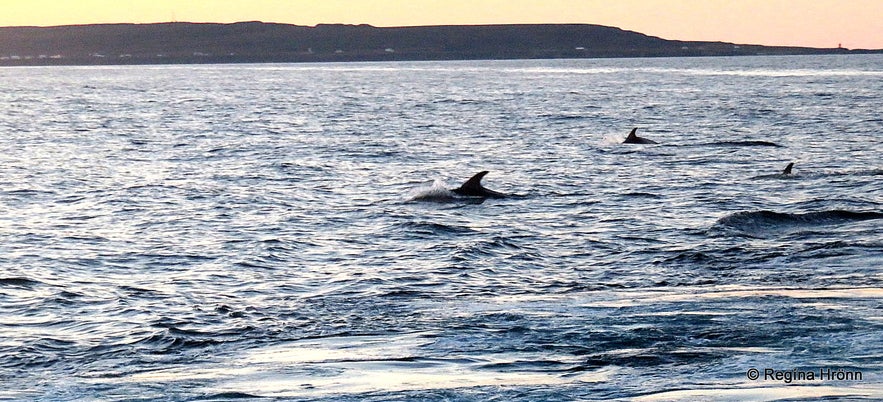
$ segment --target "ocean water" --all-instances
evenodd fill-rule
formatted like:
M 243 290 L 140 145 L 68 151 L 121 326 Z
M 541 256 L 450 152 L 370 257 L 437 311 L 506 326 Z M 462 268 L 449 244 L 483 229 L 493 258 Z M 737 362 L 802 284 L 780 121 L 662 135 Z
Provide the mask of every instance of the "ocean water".
M 770 57 L 316 64 L 0 68 L 0 400 L 444 400 L 448 401 L 617 400 L 763 400 L 817 398 L 883 399 L 883 108 L 883 56 Z M 447 191 L 485 169 L 485 187 L 511 195 L 501 199 L 457 198 Z M 657 145 L 620 144 L 633 127 Z M 792 175 L 780 174 L 788 162 L 796 163 Z

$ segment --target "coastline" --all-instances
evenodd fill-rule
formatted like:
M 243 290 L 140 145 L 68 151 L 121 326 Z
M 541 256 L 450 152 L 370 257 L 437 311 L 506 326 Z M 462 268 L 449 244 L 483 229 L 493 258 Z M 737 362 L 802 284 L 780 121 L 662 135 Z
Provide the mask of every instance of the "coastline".
M 258 22 L 244 22 L 229 24 L 175 22 L 148 24 L 107 24 L 46 27 L 0 27 L 0 66 L 104 65 L 202 64 L 339 62 L 548 59 L 789 55 L 852 54 L 883 53 L 883 50 L 855 50 L 840 48 L 815 48 L 669 40 L 611 27 L 586 24 L 463 25 L 378 28 L 368 25 L 323 24 L 314 27 Z

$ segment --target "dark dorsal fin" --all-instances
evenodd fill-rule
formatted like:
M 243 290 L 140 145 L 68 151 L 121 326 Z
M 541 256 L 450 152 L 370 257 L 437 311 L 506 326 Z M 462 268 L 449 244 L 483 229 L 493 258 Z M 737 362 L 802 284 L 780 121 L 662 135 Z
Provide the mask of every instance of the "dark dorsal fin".
M 787 165 L 782 174 L 785 175 L 787 175 L 792 174 L 792 170 L 794 163 L 792 162 Z
M 638 136 L 637 138 L 636 132 L 637 128 L 633 128 L 625 140 L 625 142 L 634 142 L 638 141 Z
M 627 137 L 622 143 L 629 144 L 656 144 L 655 141 L 640 137 L 636 135 L 637 128 L 633 128 Z
M 482 179 L 489 171 L 483 171 L 476 174 L 458 188 L 451 190 L 453 192 L 457 194 L 474 197 L 504 198 L 507 195 L 484 188 L 481 184 Z
M 489 173 L 489 171 L 481 171 L 473 176 L 462 185 L 459 188 L 459 190 L 469 193 L 479 192 L 485 189 L 481 186 L 481 181 L 485 175 Z

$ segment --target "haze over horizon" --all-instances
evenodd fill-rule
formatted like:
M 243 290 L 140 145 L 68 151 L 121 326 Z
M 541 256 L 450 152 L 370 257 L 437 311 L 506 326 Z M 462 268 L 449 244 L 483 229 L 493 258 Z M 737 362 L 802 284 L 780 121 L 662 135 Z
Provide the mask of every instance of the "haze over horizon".
M 112 23 L 205 22 L 229 23 L 244 21 L 259 21 L 311 26 L 324 23 L 368 24 L 380 27 L 401 26 L 551 23 L 579 23 L 612 26 L 666 39 L 690 41 L 716 41 L 773 46 L 800 46 L 824 48 L 883 49 L 883 25 L 878 20 L 883 13 L 883 0 L 743 0 L 738 2 L 722 0 L 538 0 L 379 0 L 354 2 L 346 0 L 233 0 L 205 2 L 182 2 L 170 0 L 80 0 L 76 2 L 57 0 L 0 0 L 5 13 L 0 16 L 0 26 L 49 26 Z

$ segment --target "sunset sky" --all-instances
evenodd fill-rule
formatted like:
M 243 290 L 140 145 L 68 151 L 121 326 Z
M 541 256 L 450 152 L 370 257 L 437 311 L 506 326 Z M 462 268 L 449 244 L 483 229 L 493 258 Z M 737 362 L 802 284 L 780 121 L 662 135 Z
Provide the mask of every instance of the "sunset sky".
M 668 39 L 721 41 L 750 44 L 807 46 L 816 47 L 883 48 L 883 0 L 204 0 L 0 0 L 0 26 L 45 26 L 79 24 L 129 22 L 140 23 L 178 21 L 224 23 L 255 20 L 313 26 L 319 23 L 365 23 L 377 26 L 534 23 L 587 23 L 614 26 Z

